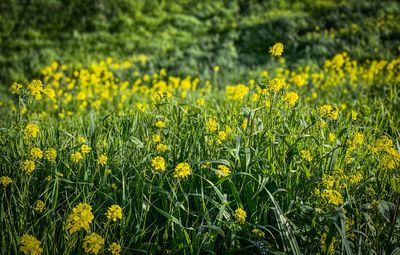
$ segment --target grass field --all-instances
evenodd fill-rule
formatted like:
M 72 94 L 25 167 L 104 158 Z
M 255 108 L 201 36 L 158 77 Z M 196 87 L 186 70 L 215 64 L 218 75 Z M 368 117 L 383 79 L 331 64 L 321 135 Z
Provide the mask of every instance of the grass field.
M 296 47 L 293 42 L 270 38 L 273 43 L 265 44 L 261 54 L 255 51 L 246 56 L 258 55 L 256 61 L 264 64 L 250 67 L 211 64 L 207 69 L 186 73 L 178 67 L 186 64 L 159 66 L 156 59 L 146 54 L 137 54 L 91 61 L 42 61 L 34 73 L 25 73 L 14 66 L 2 70 L 9 74 L 2 81 L 14 77 L 24 77 L 0 88 L 0 254 L 326 254 L 400 254 L 400 92 L 400 66 L 399 49 L 376 48 L 376 55 L 366 59 L 367 51 L 354 52 L 338 51 L 328 55 L 294 60 Z

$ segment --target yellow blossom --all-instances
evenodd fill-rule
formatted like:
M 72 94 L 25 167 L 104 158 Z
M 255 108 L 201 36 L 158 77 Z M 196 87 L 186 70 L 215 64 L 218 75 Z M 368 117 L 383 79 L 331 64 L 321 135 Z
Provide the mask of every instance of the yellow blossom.
M 226 177 L 227 176 L 231 173 L 230 169 L 227 166 L 223 165 L 218 165 L 218 170 L 216 171 L 216 175 L 220 178 Z
M 179 163 L 175 168 L 174 175 L 172 175 L 176 178 L 184 178 L 190 175 L 192 171 L 191 166 L 187 163 Z
M 92 233 L 92 234 L 85 236 L 84 241 L 82 247 L 86 253 L 89 253 L 98 254 L 103 247 L 105 243 L 105 240 L 99 235 L 95 233 Z
M 35 165 L 34 161 L 30 160 L 25 160 L 22 164 L 22 170 L 28 174 L 31 174 L 35 169 Z
M 86 144 L 82 144 L 81 149 L 81 151 L 83 155 L 88 154 L 91 152 L 91 148 L 90 146 Z
M 211 133 L 215 132 L 218 128 L 218 124 L 216 120 L 214 119 L 216 118 L 209 118 L 207 122 L 207 130 L 210 134 Z
M 301 150 L 300 152 L 300 156 L 307 161 L 311 162 L 313 158 L 309 150 Z
M 40 247 L 41 245 L 41 241 L 40 241 L 35 237 L 32 235 L 27 234 L 23 234 L 20 241 L 20 250 L 23 254 L 28 255 L 41 255 L 43 251 L 44 250 Z
M 155 126 L 158 128 L 165 128 L 166 126 L 165 122 L 161 120 L 159 120 L 155 122 Z
M 72 153 L 70 157 L 71 159 L 74 163 L 78 163 L 83 160 L 83 158 L 82 154 L 78 151 L 73 153 Z
M 247 216 L 247 213 L 241 208 L 237 208 L 235 211 L 235 215 L 236 221 L 240 223 L 240 224 L 244 224 Z
M 28 123 L 24 130 L 24 138 L 27 139 L 32 139 L 36 138 L 39 132 L 39 127 L 38 125 L 33 123 Z
M 98 164 L 103 166 L 107 163 L 108 159 L 107 155 L 103 154 L 102 154 L 98 157 L 97 162 Z
M 22 85 L 15 82 L 11 87 L 11 93 L 14 94 L 20 94 L 20 91 L 23 86 Z
M 36 203 L 35 208 L 34 206 L 34 210 L 40 213 L 42 213 L 45 209 L 45 204 L 42 200 L 38 200 Z
M 53 161 L 55 160 L 57 156 L 57 152 L 56 149 L 52 148 L 50 148 L 46 150 L 44 155 L 45 159 L 50 160 L 48 161 Z
M 169 148 L 168 145 L 160 143 L 158 145 L 157 143 L 156 149 L 157 151 L 162 152 L 166 152 L 168 149 Z
M 108 251 L 113 255 L 119 255 L 121 253 L 122 249 L 120 245 L 118 243 L 114 242 L 109 246 Z
M 299 98 L 298 94 L 295 92 L 288 92 L 284 95 L 283 99 L 286 105 L 289 106 L 294 106 L 297 102 Z
M 8 176 L 1 176 L 0 179 L 0 184 L 4 186 L 5 189 L 8 185 L 12 184 L 13 180 Z
M 107 210 L 106 214 L 107 218 L 114 221 L 115 223 L 118 219 L 122 219 L 122 209 L 119 205 L 113 204 L 115 205 L 110 206 Z
M 87 231 L 89 231 L 89 227 L 94 218 L 94 216 L 92 212 L 92 209 L 90 205 L 85 203 L 80 203 L 75 207 L 73 208 L 72 213 L 68 216 L 66 224 L 66 229 L 70 232 L 68 233 L 72 234 L 78 231 L 83 228 Z
M 30 152 L 31 157 L 34 159 L 42 159 L 43 155 L 43 153 L 41 149 L 36 147 L 34 148 L 32 148 Z
M 156 156 L 156 157 L 152 159 L 152 163 L 151 164 L 154 170 L 158 172 L 164 172 L 166 169 L 166 163 L 164 158 L 160 156 Z
M 279 43 L 275 43 L 272 47 L 270 47 L 269 53 L 273 56 L 281 56 L 283 52 L 284 48 L 284 45 L 282 43 L 278 42 Z

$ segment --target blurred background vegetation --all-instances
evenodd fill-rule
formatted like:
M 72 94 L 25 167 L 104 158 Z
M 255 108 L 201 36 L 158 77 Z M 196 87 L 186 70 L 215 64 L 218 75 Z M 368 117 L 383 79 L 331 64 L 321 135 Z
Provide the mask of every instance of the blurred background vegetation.
M 392 57 L 398 55 L 400 48 L 400 2 L 387 0 L 383 1 L 373 0 L 324 1 L 308 0 L 301 1 L 285 0 L 225 0 L 206 0 L 202 1 L 188 0 L 151 0 L 147 1 L 139 0 L 1 0 L 0 6 L 0 86 L 9 86 L 12 81 L 24 82 L 33 78 L 40 78 L 40 69 L 53 61 L 85 64 L 111 56 L 116 59 L 125 59 L 143 54 L 150 60 L 146 65 L 146 70 L 164 67 L 172 74 L 200 75 L 207 78 L 211 76 L 213 67 L 218 64 L 221 68 L 221 75 L 231 82 L 240 81 L 242 74 L 261 69 L 269 64 L 268 49 L 272 44 L 279 41 L 285 44 L 285 57 L 288 64 L 295 65 L 301 63 L 319 63 L 338 52 L 347 51 L 351 57 L 360 60 Z

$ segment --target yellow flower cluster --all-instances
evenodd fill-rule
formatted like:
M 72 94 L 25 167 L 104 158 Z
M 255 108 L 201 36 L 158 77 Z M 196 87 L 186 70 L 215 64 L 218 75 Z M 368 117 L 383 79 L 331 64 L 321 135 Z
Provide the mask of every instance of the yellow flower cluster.
M 268 81 L 268 90 L 273 92 L 276 93 L 277 93 L 287 87 L 287 85 L 284 79 L 280 78 L 274 78 Z
M 57 157 L 57 153 L 56 149 L 52 148 L 50 148 L 46 150 L 44 155 L 45 159 L 49 160 L 50 161 L 55 161 L 56 157 Z
M 239 85 L 230 85 L 226 86 L 226 92 L 227 98 L 228 100 L 237 101 L 242 101 L 249 91 L 249 89 L 246 85 L 242 84 L 237 84 Z
M 160 156 L 157 156 L 153 158 L 151 164 L 154 170 L 158 172 L 164 172 L 166 169 L 166 163 L 164 158 Z
M 236 219 L 237 222 L 241 224 L 244 224 L 246 220 L 247 214 L 242 208 L 237 208 L 235 211 L 235 215 L 234 215 Z
M 115 223 L 118 219 L 122 219 L 122 208 L 118 205 L 115 204 L 115 205 L 110 206 L 107 210 L 106 214 L 107 218 L 114 221 Z
M 211 118 L 209 118 L 207 122 L 207 130 L 210 134 L 211 133 L 215 132 L 218 128 L 218 124 L 215 118 L 213 117 Z
M 39 132 L 39 126 L 36 124 L 32 123 L 28 123 L 24 130 L 24 138 L 27 139 L 35 139 L 37 136 Z
M 222 178 L 228 176 L 231 172 L 231 170 L 226 166 L 221 164 L 219 165 L 218 166 L 218 170 L 216 171 L 216 175 L 220 178 Z
M 83 160 L 83 158 L 82 154 L 78 151 L 77 151 L 73 153 L 72 153 L 70 157 L 71 159 L 74 163 L 78 163 Z
M 337 120 L 339 115 L 339 112 L 337 108 L 327 104 L 324 105 L 323 105 L 319 108 L 319 112 L 321 117 L 327 117 L 333 120 Z
M 191 175 L 192 171 L 191 166 L 187 163 L 179 163 L 175 168 L 174 175 L 172 175 L 176 178 L 184 178 L 190 175 Z
M 41 245 L 41 241 L 40 241 L 35 237 L 32 235 L 27 234 L 23 234 L 20 241 L 20 250 L 23 254 L 28 255 L 41 255 L 43 251 L 44 250 L 40 247 Z
M 283 100 L 288 107 L 292 107 L 296 104 L 299 99 L 299 95 L 295 92 L 288 92 L 284 95 Z
M 269 53 L 273 56 L 281 56 L 283 52 L 284 48 L 284 45 L 282 43 L 278 42 L 279 43 L 275 43 L 272 47 L 270 47 Z
M 35 167 L 35 162 L 31 160 L 25 160 L 26 161 L 22 162 L 22 165 L 21 166 L 22 170 L 28 174 L 30 174 L 34 171 L 36 166 Z
M 92 233 L 92 234 L 85 236 L 84 241 L 82 247 L 86 253 L 89 253 L 98 254 L 103 247 L 105 243 L 105 240 L 99 235 L 95 233 Z
M 34 147 L 36 148 L 32 148 L 30 152 L 31 157 L 34 159 L 42 159 L 43 157 L 43 152 L 40 148 Z
M 45 204 L 42 200 L 38 200 L 36 203 L 34 210 L 40 213 L 42 213 L 45 209 Z
M 70 234 L 72 234 L 78 231 L 83 228 L 87 231 L 89 231 L 89 229 L 90 225 L 94 218 L 94 216 L 92 212 L 92 207 L 88 204 L 84 203 L 80 203 L 75 207 L 73 208 L 72 213 L 68 216 L 66 224 L 66 229 L 68 230 Z
M 311 162 L 313 158 L 310 151 L 308 150 L 301 150 L 300 152 L 300 156 L 304 159 L 309 162 Z
M 122 249 L 120 245 L 118 243 L 114 242 L 109 246 L 108 251 L 113 255 L 119 255 L 121 253 Z
M 102 166 L 106 165 L 108 160 L 108 159 L 107 155 L 103 154 L 102 154 L 98 157 L 97 162 L 98 164 Z
M 12 184 L 13 180 L 8 176 L 1 176 L 0 179 L 0 183 L 5 189 L 8 185 Z

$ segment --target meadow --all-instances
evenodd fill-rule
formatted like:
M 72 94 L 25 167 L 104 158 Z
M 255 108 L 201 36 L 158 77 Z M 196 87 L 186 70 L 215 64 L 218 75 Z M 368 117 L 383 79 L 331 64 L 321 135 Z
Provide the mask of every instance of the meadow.
M 239 61 L 248 62 L 248 67 L 230 65 L 232 57 L 220 58 L 207 51 L 216 61 L 204 62 L 189 54 L 185 62 L 179 62 L 180 54 L 160 62 L 162 57 L 144 53 L 110 56 L 102 48 L 99 59 L 82 60 L 67 47 L 68 58 L 29 59 L 36 67 L 28 72 L 22 68 L 12 49 L 0 59 L 2 80 L 10 83 L 0 89 L 0 253 L 33 255 L 48 254 L 381 254 L 400 255 L 400 92 L 400 61 L 396 38 L 371 50 L 357 46 L 357 51 L 338 50 L 327 53 L 326 49 L 337 48 L 327 43 L 318 43 L 316 37 L 323 38 L 352 49 L 350 32 L 339 41 L 334 40 L 335 32 L 316 31 L 313 26 L 311 34 L 294 39 L 271 37 Z M 305 37 L 316 44 L 305 51 L 313 52 L 301 59 L 296 48 Z M 389 31 L 398 33 L 395 21 L 389 19 Z M 325 9 L 315 4 L 314 8 L 334 14 L 331 4 Z M 15 52 L 21 58 L 29 57 L 25 51 Z M 62 50 L 53 37 L 54 49 Z M 369 1 L 359 8 L 372 8 Z M 303 10 L 300 4 L 290 8 Z M 337 8 L 350 8 L 348 3 Z M 261 11 L 253 16 L 260 18 Z M 220 51 L 229 51 L 229 46 Z

